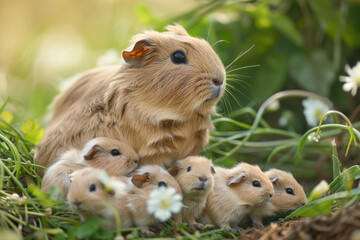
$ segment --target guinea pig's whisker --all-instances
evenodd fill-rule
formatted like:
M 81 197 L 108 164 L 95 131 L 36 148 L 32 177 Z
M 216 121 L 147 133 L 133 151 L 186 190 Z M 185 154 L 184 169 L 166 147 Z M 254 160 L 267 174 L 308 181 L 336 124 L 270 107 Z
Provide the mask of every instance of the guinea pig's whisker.
M 231 69 L 227 70 L 227 74 L 232 72 L 240 70 L 245 69 L 256 67 L 257 67 L 261 66 L 258 64 L 254 64 L 256 65 L 250 65 L 246 66 L 233 69 Z
M 243 52 L 240 52 L 237 56 L 231 63 L 226 66 L 225 67 L 226 71 L 239 59 L 251 50 L 255 45 L 251 46 L 250 48 Z

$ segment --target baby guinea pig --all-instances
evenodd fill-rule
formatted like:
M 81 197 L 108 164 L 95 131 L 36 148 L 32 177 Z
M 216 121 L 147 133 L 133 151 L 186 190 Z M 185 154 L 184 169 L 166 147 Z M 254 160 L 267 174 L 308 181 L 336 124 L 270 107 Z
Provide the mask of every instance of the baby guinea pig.
M 179 184 L 181 188 L 184 195 L 183 201 L 184 207 L 182 210 L 182 216 L 183 220 L 197 229 L 200 229 L 204 226 L 196 221 L 200 216 L 205 208 L 206 204 L 206 199 L 209 193 L 212 189 L 214 180 L 213 175 L 215 172 L 214 168 L 211 164 L 210 160 L 204 157 L 196 156 L 191 156 L 181 160 L 178 160 L 169 172 L 175 177 Z
M 255 226 L 259 228 L 263 227 L 262 220 L 263 217 L 273 216 L 277 214 L 284 213 L 289 211 L 294 210 L 305 205 L 307 200 L 305 193 L 302 186 L 297 182 L 291 173 L 287 172 L 277 169 L 271 169 L 265 172 L 265 173 L 272 183 L 274 188 L 274 195 L 269 202 L 267 202 L 259 207 L 252 210 L 250 216 Z
M 147 201 L 151 192 L 155 189 L 163 186 L 166 187 L 171 187 L 175 189 L 178 194 L 182 195 L 181 189 L 177 181 L 164 169 L 159 166 L 155 165 L 145 165 L 136 170 L 132 177 L 131 176 L 131 181 L 134 186 L 131 192 L 128 196 L 128 203 L 127 205 L 133 215 L 134 219 L 135 225 L 142 228 L 142 233 L 145 235 L 149 235 L 154 234 L 148 230 L 148 226 L 160 223 L 160 221 L 151 215 L 147 211 Z M 171 215 L 173 220 L 178 223 L 182 222 L 181 213 Z
M 79 215 L 82 220 L 92 217 L 102 218 L 107 220 L 105 227 L 112 229 L 117 227 L 116 218 L 117 220 L 116 213 L 120 218 L 122 228 L 130 227 L 134 226 L 131 213 L 127 207 L 127 200 L 126 196 L 130 190 L 127 184 L 127 181 L 125 177 L 109 177 L 103 169 L 90 168 L 86 167 L 72 173 L 70 176 L 71 181 L 67 198 L 70 208 Z M 105 184 L 111 185 L 111 189 L 107 190 L 110 187 Z
M 246 163 L 240 163 L 230 169 L 227 169 L 219 167 L 215 167 L 216 174 L 214 176 L 214 190 L 209 193 L 204 214 L 204 218 L 200 218 L 200 222 L 209 223 L 209 221 L 217 227 L 230 229 L 232 228 L 236 228 L 243 218 L 249 213 L 251 208 L 256 205 L 268 201 L 273 196 L 274 192 L 272 184 L 266 175 L 261 170 L 258 166 L 254 166 Z
M 48 168 L 42 181 L 41 190 L 48 191 L 51 186 L 56 186 L 60 188 L 64 197 L 67 194 L 70 182 L 69 179 L 69 174 L 76 170 L 89 166 L 89 167 L 105 169 L 109 175 L 119 176 L 128 174 L 136 169 L 138 165 L 138 155 L 129 145 L 117 140 L 103 137 L 99 137 L 93 139 L 86 143 L 82 150 L 73 149 L 66 152 L 62 155 L 58 161 Z

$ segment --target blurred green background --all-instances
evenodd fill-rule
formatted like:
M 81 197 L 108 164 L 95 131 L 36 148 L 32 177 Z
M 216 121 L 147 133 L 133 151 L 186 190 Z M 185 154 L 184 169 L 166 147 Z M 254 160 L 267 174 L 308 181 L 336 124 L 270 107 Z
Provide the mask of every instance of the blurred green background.
M 354 97 L 342 90 L 343 83 L 339 81 L 339 75 L 346 75 L 344 68 L 347 63 L 352 67 L 360 60 L 360 0 L 268 0 L 248 1 L 226 0 L 207 1 L 191 0 L 174 1 L 156 0 L 131 1 L 102 0 L 56 1 L 40 0 L 36 1 L 0 0 L 0 99 L 2 103 L 9 95 L 10 99 L 6 107 L 15 117 L 13 124 L 18 127 L 27 119 L 37 119 L 41 126 L 45 127 L 48 114 L 48 106 L 52 100 L 76 74 L 101 65 L 121 62 L 121 51 L 127 47 L 132 36 L 146 29 L 164 30 L 164 26 L 175 22 L 183 25 L 191 35 L 207 39 L 221 58 L 225 66 L 232 64 L 228 72 L 228 93 L 219 103 L 218 112 L 225 116 L 247 106 L 256 110 L 268 97 L 282 90 L 299 89 L 310 91 L 329 99 L 337 110 L 341 111 L 355 121 L 359 120 L 359 113 L 354 112 L 360 101 L 360 94 Z M 281 101 L 280 110 L 266 113 L 265 118 L 271 127 L 302 134 L 309 129 L 303 114 L 301 99 Z M 248 152 L 245 147 L 241 156 L 230 159 L 232 161 L 248 161 L 258 162 L 269 155 L 270 149 L 263 153 L 255 148 Z M 320 158 L 317 162 L 304 162 L 304 166 L 296 169 L 305 172 L 309 169 L 316 169 L 307 175 L 313 178 L 317 167 L 319 170 L 326 160 Z M 254 119 L 252 115 L 246 114 L 233 118 L 240 122 L 251 124 Z M 239 130 L 232 125 L 220 124 L 217 129 L 227 131 Z M 278 124 L 280 118 L 287 119 L 287 125 Z M 210 155 L 215 158 L 219 157 L 214 150 Z M 291 155 L 289 165 L 295 170 Z M 359 161 L 350 154 L 351 162 Z M 346 146 L 346 138 L 339 146 Z M 266 135 L 257 139 L 268 139 Z M 340 151 L 340 155 L 344 158 L 344 151 Z M 242 56 L 233 63 L 239 54 Z M 325 172 L 330 172 L 328 165 Z M 353 155 L 358 155 L 358 149 Z

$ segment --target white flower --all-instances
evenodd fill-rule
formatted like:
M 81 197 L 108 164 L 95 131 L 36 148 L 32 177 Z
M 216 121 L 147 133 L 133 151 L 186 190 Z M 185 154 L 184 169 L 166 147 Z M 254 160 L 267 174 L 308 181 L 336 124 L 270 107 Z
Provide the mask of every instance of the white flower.
M 346 83 L 343 86 L 343 90 L 347 92 L 351 92 L 352 95 L 355 96 L 357 92 L 357 89 L 360 85 L 360 61 L 356 63 L 356 65 L 352 68 L 348 65 L 345 66 L 345 69 L 346 73 L 350 76 L 340 76 L 339 79 L 341 81 Z
M 309 198 L 309 202 L 314 200 L 318 199 L 329 190 L 329 186 L 327 182 L 324 180 L 322 180 L 312 191 Z
M 304 108 L 303 112 L 305 116 L 307 122 L 309 126 L 315 127 L 320 121 L 323 115 L 328 111 L 329 111 L 329 107 L 323 103 L 321 101 L 309 98 L 302 100 L 302 104 Z
M 179 213 L 181 210 L 183 205 L 181 201 L 183 197 L 179 194 L 177 194 L 175 189 L 171 187 L 161 187 L 157 189 L 156 189 L 151 192 L 148 200 L 147 201 L 147 210 L 149 214 L 153 214 L 155 218 L 163 222 L 168 220 L 171 217 L 172 213 Z
M 97 59 L 97 65 L 100 66 L 111 65 L 115 64 L 119 64 L 122 60 L 122 59 L 118 51 L 114 49 L 108 49 L 104 54 Z
M 127 187 L 125 183 L 112 177 L 109 177 L 105 170 L 101 169 L 99 175 L 98 173 L 98 178 L 100 182 L 104 184 L 105 188 L 105 191 L 112 191 L 115 193 L 115 197 L 119 197 L 125 194 L 126 192 Z

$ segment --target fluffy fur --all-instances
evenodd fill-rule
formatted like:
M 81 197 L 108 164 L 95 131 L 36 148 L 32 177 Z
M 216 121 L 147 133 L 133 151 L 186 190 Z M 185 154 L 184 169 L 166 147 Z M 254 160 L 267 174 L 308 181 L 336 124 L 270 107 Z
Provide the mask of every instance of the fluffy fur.
M 214 190 L 208 194 L 206 207 L 204 212 L 204 216 L 199 222 L 212 223 L 217 227 L 230 229 L 230 228 L 236 228 L 243 218 L 250 212 L 251 208 L 261 203 L 268 201 L 274 193 L 274 190 L 271 182 L 258 166 L 253 166 L 246 163 L 241 163 L 230 169 L 226 169 L 219 167 L 215 167 L 216 174 L 214 175 L 215 181 Z M 253 181 L 258 181 L 261 186 L 257 187 L 253 186 Z
M 74 84 L 55 99 L 53 104 L 54 110 L 52 117 L 46 129 L 44 137 L 37 150 L 35 157 L 36 163 L 45 166 L 50 166 L 61 153 L 70 148 L 81 148 L 88 140 L 98 136 L 103 136 L 121 140 L 133 147 L 140 157 L 140 164 L 147 164 L 152 163 L 170 165 L 176 161 L 189 155 L 196 155 L 208 143 L 209 133 L 213 127 L 209 116 L 215 112 L 214 106 L 223 94 L 225 86 L 225 69 L 220 59 L 208 43 L 204 40 L 189 36 L 181 26 L 167 26 L 167 32 L 161 32 L 149 31 L 134 37 L 135 46 L 132 52 L 124 52 L 124 56 L 138 57 L 134 60 L 129 60 L 121 66 L 112 66 L 95 69 L 90 71 L 77 80 Z M 171 54 L 177 50 L 182 50 L 186 55 L 187 60 L 186 64 L 174 64 L 171 59 Z
M 123 195 L 118 195 L 111 192 L 106 192 L 103 184 L 100 180 L 100 175 L 103 170 L 91 168 L 84 168 L 73 173 L 71 177 L 72 181 L 71 182 L 67 199 L 70 205 L 70 208 L 75 212 L 80 215 L 81 219 L 84 220 L 91 217 L 98 217 L 107 220 L 106 227 L 114 230 L 117 227 L 115 214 L 119 214 L 122 228 L 133 227 L 134 223 L 131 213 L 127 207 L 127 197 L 128 192 L 124 192 Z M 113 177 L 112 178 L 127 184 L 126 179 Z M 90 191 L 90 185 L 95 184 L 96 188 L 94 191 Z
M 250 216 L 253 222 L 256 227 L 263 227 L 262 220 L 263 217 L 273 216 L 277 214 L 284 213 L 289 211 L 294 210 L 305 205 L 307 200 L 305 193 L 302 186 L 297 182 L 291 173 L 287 172 L 277 169 L 271 169 L 265 172 L 266 176 L 272 181 L 275 191 L 274 195 L 269 202 L 267 202 L 256 208 L 251 211 Z M 293 189 L 293 195 L 286 192 L 287 187 Z
M 158 184 L 163 181 L 167 187 L 171 187 L 175 188 L 178 194 L 182 195 L 181 189 L 177 181 L 167 171 L 156 165 L 147 165 L 149 166 L 144 166 L 137 169 L 131 179 L 131 181 L 134 185 L 133 190 L 127 197 L 128 201 L 128 207 L 132 213 L 134 217 L 135 226 L 142 227 L 142 233 L 146 235 L 152 234 L 152 232 L 148 230 L 148 226 L 160 223 L 155 217 L 149 214 L 146 210 L 147 209 L 146 202 L 149 198 L 150 192 L 159 187 Z M 181 212 L 172 216 L 173 220 L 178 223 L 182 222 Z
M 56 186 L 60 188 L 64 197 L 67 194 L 70 183 L 69 175 L 76 170 L 78 170 L 88 166 L 95 168 L 105 169 L 108 174 L 111 175 L 118 176 L 125 175 L 135 170 L 138 165 L 138 155 L 131 147 L 124 143 L 113 139 L 102 137 L 91 139 L 88 143 L 86 143 L 82 150 L 74 149 L 67 151 L 51 166 L 47 169 L 43 178 L 41 189 L 47 192 L 51 186 Z M 112 156 L 111 151 L 115 149 L 119 151 L 120 155 Z
M 185 206 L 182 210 L 182 214 L 183 220 L 194 227 L 199 229 L 204 226 L 196 221 L 201 215 L 206 205 L 206 200 L 209 193 L 212 190 L 214 181 L 213 174 L 215 174 L 215 170 L 211 164 L 210 160 L 204 157 L 196 156 L 191 156 L 184 159 L 177 161 L 170 171 L 171 174 L 175 177 L 179 184 L 181 188 L 184 195 L 183 202 L 184 206 Z

